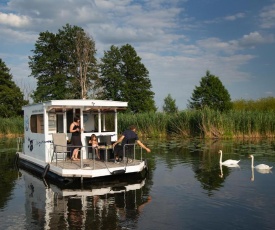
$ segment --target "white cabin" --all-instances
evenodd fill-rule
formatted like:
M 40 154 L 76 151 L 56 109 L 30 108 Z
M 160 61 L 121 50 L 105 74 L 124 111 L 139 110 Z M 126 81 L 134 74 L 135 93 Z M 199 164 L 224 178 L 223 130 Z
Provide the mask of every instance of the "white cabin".
M 99 142 L 104 142 L 106 137 L 110 137 L 112 142 L 117 141 L 117 133 L 118 129 L 117 124 L 117 112 L 120 110 L 125 110 L 127 107 L 127 102 L 103 100 L 54 100 L 46 102 L 30 105 L 23 107 L 24 113 L 24 154 L 45 162 L 51 162 L 52 146 L 52 133 L 66 133 L 69 142 L 71 135 L 69 131 L 70 125 L 73 121 L 74 117 L 77 116 L 80 118 L 80 125 L 84 130 L 81 135 L 83 147 L 81 152 L 83 159 L 87 158 L 88 141 L 93 133 L 98 137 Z

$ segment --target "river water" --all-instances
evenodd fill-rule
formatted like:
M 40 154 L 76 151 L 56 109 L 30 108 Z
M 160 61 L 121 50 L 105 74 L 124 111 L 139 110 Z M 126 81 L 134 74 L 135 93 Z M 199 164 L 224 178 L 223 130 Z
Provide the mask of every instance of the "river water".
M 16 148 L 16 139 L 0 139 L 0 229 L 123 229 L 246 229 L 274 229 L 275 223 L 275 175 L 270 171 L 263 173 L 251 168 L 251 160 L 248 155 L 253 153 L 255 160 L 255 165 L 262 163 L 275 166 L 275 141 L 271 140 L 243 141 L 221 141 L 185 140 L 176 142 L 165 142 L 151 141 L 146 143 L 152 148 L 152 153 L 146 155 L 149 165 L 149 171 L 144 179 L 129 178 L 125 180 L 117 180 L 112 182 L 83 185 L 78 185 L 68 188 L 53 184 L 14 166 L 14 159 Z M 230 159 L 240 160 L 239 167 L 220 167 L 218 150 L 223 149 L 223 160 Z

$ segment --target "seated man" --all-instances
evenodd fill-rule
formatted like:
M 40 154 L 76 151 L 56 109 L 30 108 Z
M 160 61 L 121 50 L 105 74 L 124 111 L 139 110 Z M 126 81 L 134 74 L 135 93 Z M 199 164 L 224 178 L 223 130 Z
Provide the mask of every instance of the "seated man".
M 139 139 L 137 134 L 136 133 L 136 126 L 133 125 L 129 127 L 129 129 L 124 131 L 122 135 L 113 145 L 114 152 L 115 156 L 115 162 L 117 162 L 123 155 L 123 149 L 125 144 L 132 144 L 136 141 L 138 145 L 142 148 L 144 148 L 147 152 L 151 152 L 151 150 L 144 145 Z M 121 146 L 116 146 L 116 145 L 121 142 L 122 142 Z M 125 147 L 127 147 L 126 145 Z M 130 147 L 129 145 L 128 147 Z

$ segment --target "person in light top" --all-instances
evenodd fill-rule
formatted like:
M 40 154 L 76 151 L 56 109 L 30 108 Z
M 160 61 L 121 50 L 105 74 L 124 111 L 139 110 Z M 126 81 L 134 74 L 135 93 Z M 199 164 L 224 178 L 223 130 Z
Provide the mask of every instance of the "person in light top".
M 100 159 L 99 150 L 98 151 L 99 147 L 97 138 L 95 134 L 92 134 L 90 140 L 89 139 L 89 144 L 94 148 L 98 159 Z

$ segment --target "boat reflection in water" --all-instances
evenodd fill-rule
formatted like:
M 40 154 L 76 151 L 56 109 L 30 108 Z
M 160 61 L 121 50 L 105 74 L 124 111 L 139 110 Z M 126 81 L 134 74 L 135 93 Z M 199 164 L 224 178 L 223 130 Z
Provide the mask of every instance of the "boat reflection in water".
M 19 169 L 19 173 L 21 174 L 25 184 L 25 199 L 26 223 L 28 228 L 36 229 L 38 226 L 42 229 L 105 229 L 132 228 L 136 227 L 138 218 L 142 209 L 151 199 L 145 192 L 145 179 L 130 180 L 124 181 L 118 180 L 111 183 L 97 183 L 82 186 L 72 185 L 61 188 L 54 184 L 50 184 L 22 169 Z

